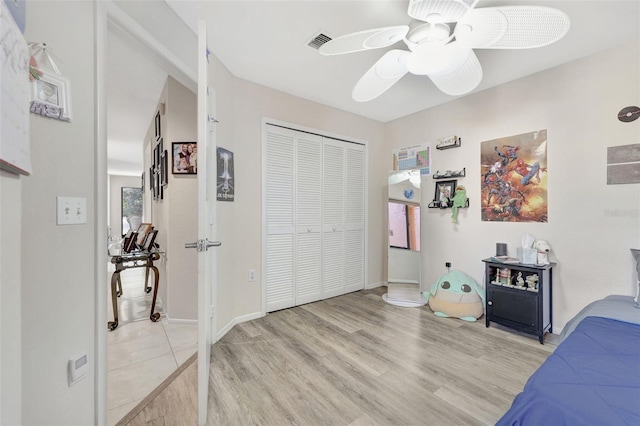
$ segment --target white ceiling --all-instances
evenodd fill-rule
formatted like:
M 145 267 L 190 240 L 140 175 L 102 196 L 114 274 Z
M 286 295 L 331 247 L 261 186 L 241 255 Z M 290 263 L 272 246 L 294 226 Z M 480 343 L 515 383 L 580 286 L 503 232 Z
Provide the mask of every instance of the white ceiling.
M 392 120 L 456 99 L 437 90 L 428 78 L 408 74 L 379 98 L 364 104 L 351 100 L 351 91 L 356 82 L 385 51 L 394 47 L 404 48 L 402 44 L 383 49 L 330 57 L 323 56 L 306 44 L 319 31 L 333 37 L 361 30 L 409 23 L 407 12 L 408 1 L 345 1 L 337 0 L 315 1 L 200 1 L 164 0 L 195 33 L 198 17 L 207 21 L 209 49 L 235 76 L 300 97 L 383 122 Z M 481 0 L 477 7 L 522 4 L 554 7 L 567 13 L 571 21 L 569 33 L 560 41 L 544 48 L 525 50 L 475 50 L 483 68 L 483 80 L 473 93 L 596 53 L 632 40 L 640 40 L 640 0 L 499 1 Z M 109 84 L 109 97 L 122 96 L 118 101 L 109 101 L 109 122 L 119 114 L 122 118 L 109 129 L 110 144 L 127 139 L 125 132 L 136 128 L 132 113 L 119 111 L 149 98 L 155 99 L 150 112 L 141 103 L 136 112 L 145 113 L 145 132 L 160 92 L 155 79 L 164 74 L 156 68 L 155 73 L 145 69 L 143 79 L 138 71 L 150 65 L 148 59 L 131 49 L 131 43 L 116 44 L 117 53 L 110 48 L 109 74 L 114 74 Z M 147 27 L 172 28 L 162 22 L 148 22 Z M 152 6 L 149 2 L 140 2 L 137 7 L 138 13 Z M 119 69 L 121 60 L 127 61 L 130 70 Z M 144 135 L 135 134 L 139 142 Z M 167 16 L 159 13 L 154 18 Z

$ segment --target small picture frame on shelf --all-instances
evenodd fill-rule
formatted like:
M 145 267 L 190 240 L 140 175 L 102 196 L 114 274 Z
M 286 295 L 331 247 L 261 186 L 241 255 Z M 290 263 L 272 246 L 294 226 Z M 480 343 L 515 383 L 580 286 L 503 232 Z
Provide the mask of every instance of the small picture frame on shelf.
M 448 207 L 455 192 L 457 180 L 447 180 L 445 181 L 440 181 L 436 182 L 435 188 L 434 201 L 438 204 L 440 204 L 440 207 L 444 208 Z

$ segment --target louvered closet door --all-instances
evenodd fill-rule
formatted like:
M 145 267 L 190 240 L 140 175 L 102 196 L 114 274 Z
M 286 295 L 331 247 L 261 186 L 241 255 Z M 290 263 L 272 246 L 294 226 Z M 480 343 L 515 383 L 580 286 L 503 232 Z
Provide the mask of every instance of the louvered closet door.
M 323 237 L 322 260 L 322 297 L 327 298 L 345 293 L 345 182 L 345 152 L 344 143 L 325 138 L 323 146 Z
M 266 126 L 266 171 L 265 175 L 266 193 L 266 260 L 265 270 L 266 274 L 266 307 L 268 312 L 295 306 L 294 277 L 293 269 L 294 255 L 294 158 L 294 139 L 297 132 L 272 126 Z
M 298 133 L 296 143 L 296 156 L 297 160 L 296 175 L 296 200 L 295 204 L 296 214 L 295 269 L 295 299 L 296 305 L 317 301 L 321 298 L 321 260 L 322 256 L 321 225 L 322 202 L 321 198 L 322 188 L 322 136 L 303 133 Z
M 346 153 L 345 206 L 346 222 L 345 255 L 345 293 L 363 289 L 365 273 L 364 267 L 365 263 L 364 255 L 365 251 L 365 154 L 363 145 L 347 144 Z

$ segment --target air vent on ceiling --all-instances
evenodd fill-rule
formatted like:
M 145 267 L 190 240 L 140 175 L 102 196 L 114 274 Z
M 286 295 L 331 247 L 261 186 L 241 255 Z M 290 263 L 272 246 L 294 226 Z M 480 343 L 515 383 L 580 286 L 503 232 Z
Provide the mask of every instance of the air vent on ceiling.
M 306 44 L 309 46 L 317 50 L 324 44 L 333 39 L 327 35 L 322 33 L 323 32 L 319 32 L 318 34 L 311 38 L 311 40 Z

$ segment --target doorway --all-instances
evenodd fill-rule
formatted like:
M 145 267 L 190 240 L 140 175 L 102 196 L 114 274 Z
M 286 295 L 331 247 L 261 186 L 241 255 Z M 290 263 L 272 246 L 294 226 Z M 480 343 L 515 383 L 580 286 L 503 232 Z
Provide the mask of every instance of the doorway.
M 158 102 L 168 77 L 178 68 L 158 52 L 144 47 L 149 41 L 148 34 L 140 35 L 140 26 L 113 4 L 99 6 L 105 26 L 98 34 L 98 44 L 107 47 L 103 53 L 105 74 L 98 82 L 99 92 L 102 84 L 106 116 L 99 117 L 99 128 L 104 129 L 104 142 L 107 148 L 101 152 L 107 159 L 105 168 L 96 172 L 105 177 L 97 178 L 99 190 L 98 198 L 106 197 L 107 224 L 111 229 L 111 234 L 118 235 L 122 232 L 122 213 L 119 206 L 114 206 L 110 193 L 121 197 L 122 188 L 136 187 L 143 191 L 144 204 L 141 221 L 149 224 L 162 219 L 153 215 L 155 201 L 151 201 L 149 166 L 150 153 L 149 141 L 145 135 L 146 128 L 153 122 Z M 119 326 L 107 335 L 106 322 L 112 319 L 111 296 L 108 284 L 115 267 L 109 262 L 105 271 L 98 270 L 97 323 L 98 341 L 104 342 L 103 349 L 97 348 L 98 379 L 97 384 L 97 423 L 113 425 L 138 404 L 197 350 L 197 319 L 168 321 L 166 317 L 157 322 L 149 321 L 149 295 L 145 291 L 145 268 L 122 271 L 122 294 L 119 299 Z M 128 140 L 123 131 L 128 126 L 141 127 L 133 141 Z M 145 106 L 135 104 L 135 96 L 148 98 Z M 187 76 L 181 75 L 178 80 L 194 80 Z M 98 219 L 98 234 L 104 229 Z M 104 257 L 98 256 L 99 262 L 104 263 Z M 134 99 L 123 97 L 134 94 Z

